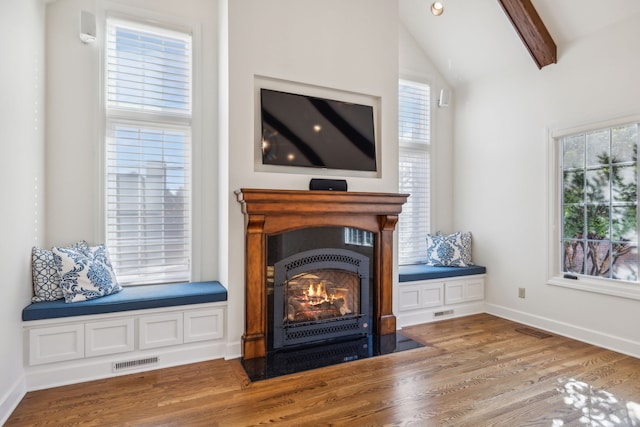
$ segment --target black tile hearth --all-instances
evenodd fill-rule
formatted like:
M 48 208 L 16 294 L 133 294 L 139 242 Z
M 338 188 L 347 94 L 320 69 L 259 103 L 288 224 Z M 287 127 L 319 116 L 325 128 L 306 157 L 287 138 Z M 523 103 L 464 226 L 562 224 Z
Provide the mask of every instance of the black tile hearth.
M 250 380 L 255 381 L 262 380 L 352 361 L 423 347 L 423 345 L 399 333 L 380 336 L 372 336 L 347 339 L 339 339 L 319 344 L 290 349 L 283 349 L 269 352 L 266 357 L 246 360 L 241 361 L 244 368 Z

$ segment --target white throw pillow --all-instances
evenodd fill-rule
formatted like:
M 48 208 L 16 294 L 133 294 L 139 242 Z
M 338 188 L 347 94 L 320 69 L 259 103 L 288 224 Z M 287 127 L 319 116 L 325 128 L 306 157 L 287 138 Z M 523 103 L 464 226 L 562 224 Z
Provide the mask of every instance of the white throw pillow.
M 471 254 L 471 248 L 472 240 L 470 232 L 457 232 L 450 235 L 430 234 L 427 235 L 427 265 L 436 266 L 451 266 L 464 267 L 473 265 Z
M 77 250 L 70 248 L 53 248 L 52 251 L 56 260 L 61 280 L 60 287 L 67 303 L 83 301 L 98 298 L 118 292 L 122 290 L 113 271 L 106 247 L 102 244 L 82 250 Z

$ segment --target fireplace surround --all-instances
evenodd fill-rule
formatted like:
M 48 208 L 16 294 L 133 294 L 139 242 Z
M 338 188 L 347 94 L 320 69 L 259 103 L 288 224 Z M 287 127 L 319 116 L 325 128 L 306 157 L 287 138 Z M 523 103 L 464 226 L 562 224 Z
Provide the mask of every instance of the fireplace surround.
M 244 188 L 235 192 L 245 218 L 245 328 L 242 340 L 242 358 L 246 360 L 266 357 L 268 346 L 268 300 L 267 241 L 269 236 L 289 231 L 318 227 L 349 227 L 373 233 L 373 256 L 371 272 L 371 308 L 372 332 L 379 336 L 396 334 L 396 319 L 392 310 L 393 278 L 393 232 L 403 205 L 407 199 L 407 194 L 348 192 L 251 189 Z

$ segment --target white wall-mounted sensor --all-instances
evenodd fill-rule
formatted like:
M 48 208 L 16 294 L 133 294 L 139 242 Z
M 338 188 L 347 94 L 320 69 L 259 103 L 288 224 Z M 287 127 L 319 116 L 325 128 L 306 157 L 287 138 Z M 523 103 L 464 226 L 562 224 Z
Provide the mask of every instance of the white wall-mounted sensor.
M 440 90 L 440 95 L 438 101 L 438 107 L 442 108 L 443 107 L 448 107 L 450 104 L 451 98 L 451 94 L 450 90 L 444 88 Z
M 81 11 L 80 22 L 80 31 L 79 36 L 83 43 L 90 43 L 96 40 L 96 20 L 94 15 L 86 11 Z

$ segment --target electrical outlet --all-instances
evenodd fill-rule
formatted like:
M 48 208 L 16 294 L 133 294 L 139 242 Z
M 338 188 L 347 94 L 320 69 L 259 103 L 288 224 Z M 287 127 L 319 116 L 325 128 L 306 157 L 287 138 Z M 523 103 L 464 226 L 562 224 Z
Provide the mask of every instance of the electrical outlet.
M 518 296 L 519 298 L 523 298 L 524 300 L 525 296 L 525 288 L 518 288 Z

